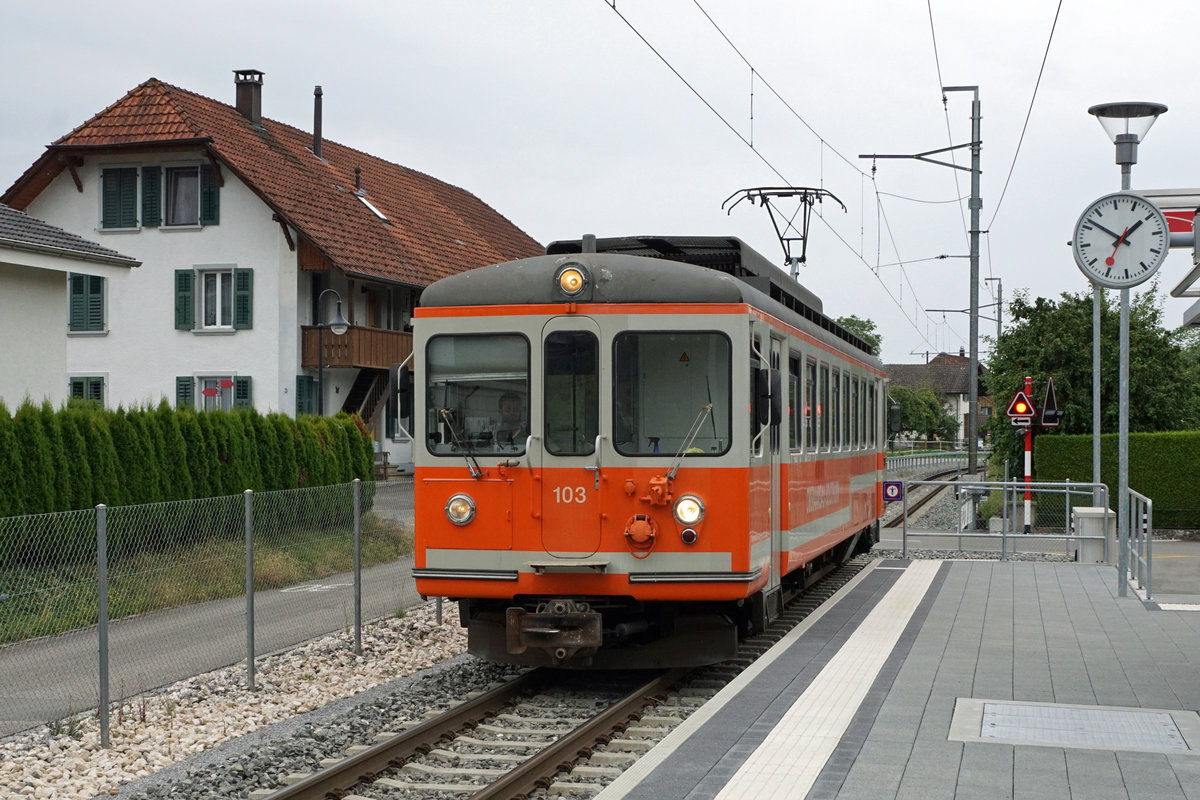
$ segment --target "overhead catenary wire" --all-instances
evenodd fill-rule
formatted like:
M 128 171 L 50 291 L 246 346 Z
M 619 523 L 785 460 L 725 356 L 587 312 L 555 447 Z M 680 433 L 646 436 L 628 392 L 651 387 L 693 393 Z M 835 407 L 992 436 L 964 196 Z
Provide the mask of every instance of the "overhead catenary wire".
M 741 133 L 638 29 L 616 6 L 615 0 L 605 0 L 606 4 L 621 20 L 688 89 L 745 145 L 750 148 L 769 170 L 786 183 L 788 179 L 753 142 L 754 104 L 753 92 L 758 85 L 765 86 L 778 100 L 820 143 L 822 156 L 820 169 L 822 184 L 824 179 L 824 148 L 828 147 L 840 160 L 866 178 L 866 173 L 824 138 L 774 87 L 750 61 L 704 8 L 698 0 L 693 0 L 694 4 L 742 61 L 751 70 L 751 134 L 749 138 Z M 879 276 L 881 236 L 877 237 L 876 267 L 867 262 L 861 247 L 855 248 L 821 213 L 819 218 L 840 243 L 874 274 L 889 297 L 901 312 L 910 325 L 928 344 L 933 345 L 904 306 L 902 294 L 899 299 Z M 947 200 L 924 200 L 894 193 L 882 192 L 876 188 L 877 213 L 877 231 L 882 232 L 886 226 L 886 219 L 881 227 L 878 223 L 878 218 L 883 218 L 881 197 L 885 196 L 912 202 L 936 204 L 949 203 L 961 203 L 961 188 L 958 193 L 959 197 Z M 936 322 L 924 308 L 908 275 L 905 271 L 902 279 L 908 283 L 917 315 L 924 314 L 927 323 Z M 888 234 L 898 261 L 887 266 L 900 266 L 903 273 L 905 262 L 898 251 L 894 237 L 889 229 Z M 950 332 L 961 339 L 960 335 L 950 327 Z M 930 23 L 933 30 L 932 11 L 930 7 Z M 865 236 L 860 229 L 860 242 Z M 940 83 L 940 62 L 938 68 Z

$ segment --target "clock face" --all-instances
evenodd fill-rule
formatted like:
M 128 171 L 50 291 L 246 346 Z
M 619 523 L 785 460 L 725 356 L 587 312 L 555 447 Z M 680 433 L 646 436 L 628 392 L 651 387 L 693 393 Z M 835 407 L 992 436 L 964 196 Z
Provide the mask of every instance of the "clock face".
M 1122 192 L 1105 196 L 1091 203 L 1079 217 L 1072 241 L 1075 260 L 1082 272 L 1094 283 L 1113 288 L 1126 288 L 1142 283 L 1155 273 L 1165 259 L 1169 248 L 1169 232 L 1165 216 L 1152 202 L 1134 193 Z

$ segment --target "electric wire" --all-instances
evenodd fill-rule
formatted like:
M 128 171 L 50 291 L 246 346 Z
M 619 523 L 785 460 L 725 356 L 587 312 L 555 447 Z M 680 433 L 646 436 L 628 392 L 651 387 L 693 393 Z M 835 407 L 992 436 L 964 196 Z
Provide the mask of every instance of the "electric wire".
M 1039 69 L 1038 74 L 1021 131 L 1005 181 L 987 228 L 991 228 L 998 214 L 1013 174 L 1030 120 L 1054 36 L 1062 5 L 1062 0 L 1059 0 Z
M 768 169 L 787 184 L 787 179 L 780 170 L 721 114 L 638 29 L 616 6 L 615 0 L 603 1 L 634 34 L 688 89 L 707 108 L 745 145 L 750 148 Z M 814 135 L 823 146 L 827 146 L 844 162 L 861 175 L 867 175 L 859 167 L 826 141 L 774 88 L 749 61 L 703 8 L 697 0 L 692 1 L 743 61 L 753 72 L 753 78 L 768 88 L 790 113 Z M 902 302 L 883 281 L 876 270 L 865 259 L 823 215 L 817 214 L 818 218 L 840 243 L 871 271 L 910 325 L 922 339 L 936 349 L 936 344 L 930 341 L 927 334 L 921 330 L 915 319 L 909 315 Z M 912 293 L 917 311 L 925 314 L 927 323 L 938 324 L 925 309 L 916 294 L 915 288 L 901 264 L 901 269 Z M 893 237 L 891 237 L 896 257 L 900 257 Z M 900 199 L 914 199 L 900 196 Z

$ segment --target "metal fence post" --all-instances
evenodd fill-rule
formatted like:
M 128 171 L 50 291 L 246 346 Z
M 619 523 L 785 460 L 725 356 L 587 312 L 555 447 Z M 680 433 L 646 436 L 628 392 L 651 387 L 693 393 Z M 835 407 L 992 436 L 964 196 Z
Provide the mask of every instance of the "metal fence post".
M 245 537 L 246 646 L 247 670 L 247 686 L 251 691 L 255 690 L 255 669 L 254 614 L 254 590 L 253 583 L 254 579 L 253 556 L 253 491 L 248 489 L 244 491 Z
M 907 558 L 908 512 L 908 494 L 909 486 L 908 481 L 902 481 L 902 558 Z
M 355 478 L 353 482 L 353 575 L 354 615 L 354 651 L 356 655 L 362 655 L 361 635 L 362 631 L 362 610 L 361 606 L 362 596 L 361 545 L 361 479 Z
M 98 644 L 99 701 L 98 705 L 101 748 L 110 748 L 109 715 L 109 658 L 108 623 L 107 524 L 107 507 L 99 503 L 96 507 L 97 558 Z

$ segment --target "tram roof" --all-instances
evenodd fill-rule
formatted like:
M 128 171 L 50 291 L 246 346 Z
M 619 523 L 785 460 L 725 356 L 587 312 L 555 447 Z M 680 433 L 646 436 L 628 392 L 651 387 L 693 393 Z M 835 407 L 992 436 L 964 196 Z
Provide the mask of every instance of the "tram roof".
M 785 320 L 795 315 L 866 354 L 871 352 L 870 345 L 823 314 L 821 300 L 769 262 L 766 258 L 735 237 L 638 236 L 596 239 L 594 252 L 580 240 L 555 241 L 547 247 L 547 255 L 467 271 L 435 282 L 422 292 L 420 306 L 491 305 L 513 303 L 551 303 L 563 301 L 553 278 L 563 256 L 572 256 L 596 275 L 594 286 L 590 286 L 580 302 L 748 302 Z M 624 262 L 629 268 L 618 276 L 604 267 L 616 268 Z

